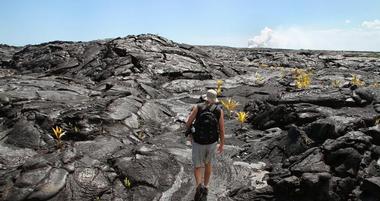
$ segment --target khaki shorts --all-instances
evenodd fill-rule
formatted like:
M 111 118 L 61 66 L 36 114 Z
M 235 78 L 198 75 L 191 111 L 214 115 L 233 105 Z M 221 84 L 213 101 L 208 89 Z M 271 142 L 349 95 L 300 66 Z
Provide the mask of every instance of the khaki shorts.
M 212 144 L 203 145 L 201 144 L 195 143 L 193 139 L 192 146 L 192 158 L 193 166 L 196 167 L 203 167 L 204 165 L 210 163 L 214 165 L 216 152 L 217 142 L 216 142 Z

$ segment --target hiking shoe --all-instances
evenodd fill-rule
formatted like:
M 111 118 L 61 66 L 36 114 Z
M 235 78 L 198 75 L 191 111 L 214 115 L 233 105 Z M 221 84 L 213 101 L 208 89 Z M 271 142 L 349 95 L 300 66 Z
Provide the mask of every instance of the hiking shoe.
M 202 188 L 202 184 L 199 184 L 196 189 L 196 192 L 194 197 L 194 201 L 199 201 L 201 197 L 202 192 L 201 194 Z
M 203 190 L 203 194 L 201 200 L 202 201 L 207 201 L 208 189 L 207 187 L 203 186 L 204 187 Z
M 196 188 L 196 192 L 194 197 L 194 201 L 207 201 L 208 189 L 202 184 L 201 184 Z

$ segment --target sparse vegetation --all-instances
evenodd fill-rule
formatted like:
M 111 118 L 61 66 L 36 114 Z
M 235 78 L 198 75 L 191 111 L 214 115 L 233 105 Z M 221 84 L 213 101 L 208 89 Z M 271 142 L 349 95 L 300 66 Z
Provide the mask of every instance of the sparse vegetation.
M 125 178 L 123 181 L 124 186 L 129 189 L 131 188 L 131 184 L 130 180 L 126 177 Z
M 336 88 L 340 88 L 341 81 L 339 80 L 332 80 L 331 85 L 332 83 L 332 87 Z
M 240 128 L 242 128 L 244 123 L 246 122 L 248 117 L 248 113 L 244 112 L 238 112 L 237 115 L 237 119 L 240 124 Z
M 305 89 L 309 87 L 311 83 L 311 72 L 307 72 L 303 69 L 295 68 L 292 71 L 293 77 L 295 80 L 296 87 L 299 89 Z
M 301 72 L 300 72 L 298 76 L 297 76 L 295 81 L 296 83 L 296 87 L 299 89 L 304 89 L 309 88 L 309 87 L 311 83 L 310 73 L 306 73 L 305 71 Z
M 57 148 L 62 148 L 62 139 L 61 141 L 62 136 L 64 136 L 66 132 L 64 131 L 63 130 L 63 129 L 57 126 L 54 128 L 52 128 L 53 132 L 53 136 L 55 139 L 57 144 Z
M 225 151 L 217 156 L 217 163 L 211 177 L 208 196 L 209 200 L 272 200 L 327 201 L 338 200 L 377 200 L 380 189 L 380 87 L 380 59 L 367 59 L 360 56 L 373 53 L 368 51 L 318 50 L 299 49 L 293 50 L 260 47 L 254 48 L 238 48 L 221 46 L 182 44 L 159 36 L 142 34 L 87 42 L 71 42 L 57 41 L 36 45 L 4 48 L 0 45 L 0 68 L 11 68 L 16 72 L 0 79 L 0 171 L 3 178 L 0 185 L 2 200 L 117 200 L 193 200 L 196 189 L 191 158 L 195 135 L 224 127 L 224 143 L 221 139 L 212 151 Z M 250 46 L 264 44 L 273 35 L 269 45 L 279 37 L 278 28 L 272 31 L 264 27 L 263 34 L 248 42 Z M 364 88 L 351 84 L 353 74 L 357 74 L 359 80 L 365 82 Z M 204 126 L 199 126 L 200 114 L 204 108 L 209 118 L 204 118 Z M 270 64 L 265 69 L 258 66 L 263 63 Z M 209 104 L 214 97 L 218 99 L 216 104 Z M 308 79 L 301 79 L 305 74 L 311 75 Z M 310 84 L 307 89 L 297 89 L 305 86 Z M 226 119 L 219 124 L 218 119 Z M 354 22 L 358 28 L 358 20 Z
M 371 84 L 370 87 L 375 88 L 380 88 L 380 83 L 379 82 L 375 82 Z
M 281 79 L 285 77 L 286 77 L 287 74 L 284 67 L 280 67 L 280 77 Z
M 215 92 L 217 92 L 217 96 L 221 96 L 222 95 L 222 91 L 221 87 L 216 89 L 218 90 Z
M 222 94 L 222 88 L 223 80 L 217 80 L 217 91 L 216 89 L 217 93 L 217 96 L 221 96 Z
M 292 71 L 293 77 L 297 78 L 299 76 L 304 73 L 305 73 L 305 70 L 297 68 L 294 68 Z
M 217 87 L 221 87 L 223 83 L 223 80 L 217 80 Z
M 79 133 L 80 131 L 80 129 L 76 126 L 74 126 L 74 131 L 75 133 Z
M 228 117 L 231 118 L 231 114 L 236 108 L 239 103 L 235 101 L 230 98 L 226 99 L 228 100 L 221 100 L 221 102 L 224 107 L 227 111 Z
M 80 132 L 80 128 L 76 125 L 74 123 L 70 123 L 69 121 L 68 125 L 70 129 L 71 132 L 75 133 L 79 133 Z
M 365 84 L 364 81 L 360 80 L 359 76 L 355 74 L 353 74 L 351 80 L 351 84 L 354 85 L 359 86 L 357 87 L 362 86 Z
M 137 136 L 136 137 L 141 140 L 144 140 L 146 137 L 146 135 L 144 131 L 142 130 L 141 130 L 137 132 Z
M 267 64 L 259 64 L 260 69 L 261 68 L 266 68 L 270 66 Z
M 303 141 L 306 145 L 310 145 L 314 143 L 313 142 L 305 133 L 301 133 L 300 136 Z
M 255 80 L 256 84 L 263 84 L 264 78 L 262 75 L 257 72 L 255 74 Z

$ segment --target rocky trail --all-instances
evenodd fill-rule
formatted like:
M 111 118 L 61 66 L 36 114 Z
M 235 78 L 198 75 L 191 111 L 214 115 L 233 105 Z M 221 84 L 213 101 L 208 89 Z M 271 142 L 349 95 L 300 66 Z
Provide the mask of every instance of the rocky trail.
M 264 178 L 265 172 L 265 163 L 252 164 L 245 162 L 237 162 L 230 159 L 242 149 L 239 146 L 226 144 L 224 154 L 217 155 L 217 161 L 210 184 L 210 190 L 208 198 L 210 200 L 228 200 L 228 192 L 232 190 L 234 186 L 245 185 L 259 188 L 267 186 Z M 178 182 L 174 182 L 173 187 L 167 191 L 172 192 L 173 188 L 176 192 L 174 192 L 171 197 L 160 198 L 160 200 L 177 200 L 188 201 L 193 200 L 195 191 L 193 171 L 191 163 L 191 144 L 187 139 L 183 139 L 183 132 L 171 133 L 159 137 L 159 139 L 151 141 L 154 144 L 162 144 L 164 146 L 160 148 L 174 155 L 178 161 L 180 161 L 182 165 L 178 174 L 177 173 Z M 228 140 L 229 136 L 225 139 Z
M 220 100 L 232 99 L 239 103 L 230 118 L 226 106 L 226 142 L 225 153 L 218 155 L 211 182 L 208 200 L 231 201 L 255 200 L 298 201 L 342 201 L 351 200 L 374 201 L 380 198 L 380 54 L 375 52 L 361 52 L 255 49 L 202 46 L 179 44 L 159 36 L 147 34 L 114 39 L 85 42 L 68 42 L 58 41 L 22 47 L 0 45 L 0 200 L 12 201 L 31 200 L 110 200 L 114 201 L 129 200 L 174 200 L 188 201 L 193 199 L 195 189 L 191 161 L 191 146 L 183 134 L 183 124 L 193 104 L 202 101 L 202 95 L 210 88 L 217 89 L 217 80 L 222 80 Z M 248 112 L 248 118 L 241 128 L 234 114 L 240 111 Z

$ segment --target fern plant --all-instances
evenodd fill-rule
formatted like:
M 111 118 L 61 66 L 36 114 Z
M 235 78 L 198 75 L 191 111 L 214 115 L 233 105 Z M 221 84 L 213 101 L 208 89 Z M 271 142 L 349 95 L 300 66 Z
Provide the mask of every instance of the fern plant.
M 264 84 L 264 83 L 263 80 L 264 82 L 264 77 L 260 74 L 257 72 L 255 74 L 255 83 L 258 84 Z
M 231 114 L 236 108 L 239 103 L 235 101 L 230 98 L 226 99 L 228 100 L 221 100 L 221 102 L 223 106 L 227 111 L 228 117 L 231 118 Z
M 53 132 L 53 136 L 55 139 L 57 144 L 57 148 L 62 148 L 62 142 L 61 138 L 65 135 L 66 131 L 63 131 L 63 129 L 57 126 L 54 128 L 52 128 Z
M 297 78 L 299 76 L 304 73 L 305 73 L 305 70 L 299 68 L 295 68 L 292 70 L 293 76 L 293 77 Z
M 131 186 L 131 182 L 126 176 L 123 182 L 125 187 L 129 189 L 130 189 L 132 185 Z
M 296 87 L 299 89 L 305 89 L 309 87 L 311 83 L 310 73 L 302 72 L 297 76 L 296 81 Z
M 248 113 L 246 112 L 238 112 L 237 114 L 237 118 L 236 118 L 238 121 L 240 125 L 240 128 L 242 128 L 244 123 L 246 122 L 248 117 Z
M 217 80 L 217 87 L 221 87 L 223 83 L 223 80 Z
M 339 80 L 332 80 L 332 82 L 331 83 L 334 88 L 340 88 L 341 81 Z
M 217 96 L 221 96 L 222 94 L 222 88 L 223 80 L 217 80 L 217 86 L 216 93 L 217 91 Z
M 375 88 L 380 88 L 380 83 L 379 82 L 375 82 L 371 84 L 370 87 Z
M 355 74 L 353 74 L 351 80 L 351 84 L 354 85 L 359 86 L 357 87 L 362 86 L 364 85 L 364 81 L 360 80 L 359 76 Z

